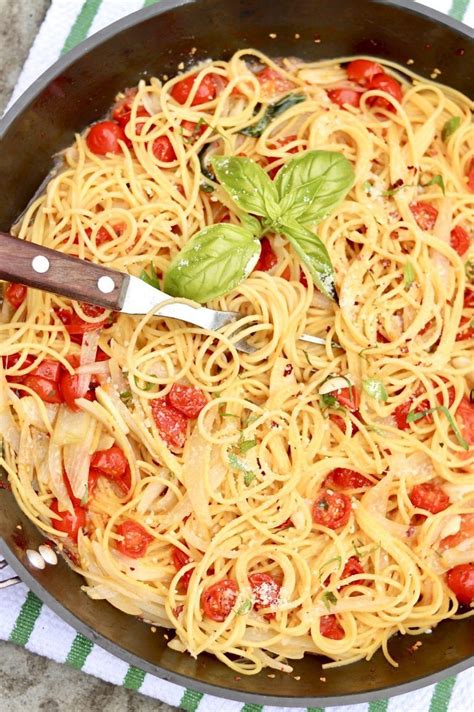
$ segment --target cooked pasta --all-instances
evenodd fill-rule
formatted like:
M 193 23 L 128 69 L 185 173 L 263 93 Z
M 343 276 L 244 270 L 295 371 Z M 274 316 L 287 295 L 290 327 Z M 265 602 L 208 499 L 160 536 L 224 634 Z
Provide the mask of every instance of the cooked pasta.
M 351 58 L 311 63 L 292 58 L 275 61 L 254 50 L 241 50 L 228 61 L 209 62 L 173 78 L 152 79 L 118 96 L 108 120 L 87 129 L 61 155 L 59 169 L 12 230 L 18 237 L 144 278 L 158 286 L 181 249 L 197 232 L 212 224 L 241 225 L 242 213 L 212 171 L 210 156 L 247 156 L 274 180 L 288 161 L 311 150 L 337 152 L 354 167 L 354 184 L 338 206 L 315 227 L 331 259 L 339 305 L 315 288 L 311 272 L 283 234 L 268 232 L 261 240 L 262 253 L 250 276 L 206 306 L 240 312 L 245 319 L 214 332 L 162 317 L 119 315 L 15 284 L 6 284 L 0 322 L 0 430 L 5 445 L 1 461 L 21 510 L 69 557 L 72 567 L 86 578 L 83 591 L 149 623 L 176 630 L 169 647 L 194 655 L 209 651 L 240 674 L 255 674 L 265 667 L 291 672 L 291 661 L 311 653 L 325 656 L 332 667 L 371 657 L 379 648 L 394 666 L 389 639 L 396 633 L 419 636 L 447 618 L 466 616 L 474 595 L 474 516 L 473 291 L 474 137 L 471 100 L 456 91 L 425 80 L 396 65 Z M 326 337 L 325 347 L 299 341 L 301 333 Z M 239 352 L 236 343 L 245 336 L 257 349 L 251 354 Z

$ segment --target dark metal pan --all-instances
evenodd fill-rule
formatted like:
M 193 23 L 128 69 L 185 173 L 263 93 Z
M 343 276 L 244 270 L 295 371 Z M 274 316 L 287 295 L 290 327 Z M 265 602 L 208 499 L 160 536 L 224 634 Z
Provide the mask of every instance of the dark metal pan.
M 193 60 L 229 57 L 235 50 L 251 45 L 273 56 L 293 55 L 312 60 L 364 53 L 399 62 L 415 61 L 410 67 L 428 78 L 435 67 L 441 70 L 440 80 L 472 96 L 474 89 L 474 34 L 464 26 L 418 4 L 377 0 L 216 0 L 166 0 L 158 5 L 134 14 L 104 30 L 69 53 L 40 78 L 13 107 L 0 124 L 0 230 L 7 231 L 51 168 L 53 154 L 72 142 L 74 134 L 105 113 L 119 89 L 136 84 L 139 77 L 175 73 L 180 62 L 190 63 L 190 49 L 198 48 Z M 41 541 L 40 533 L 23 516 L 9 491 L 0 490 L 0 550 L 28 585 L 54 611 L 89 638 L 126 661 L 163 678 L 205 692 L 242 701 L 281 706 L 319 706 L 354 703 L 410 691 L 468 667 L 473 662 L 474 620 L 445 622 L 423 638 L 423 647 L 414 655 L 408 651 L 413 638 L 394 637 L 389 648 L 400 667 L 392 668 L 378 652 L 371 661 L 323 672 L 320 659 L 310 656 L 295 664 L 294 676 L 278 674 L 271 680 L 264 674 L 240 679 L 212 656 L 203 655 L 196 660 L 168 649 L 163 635 L 104 602 L 90 600 L 80 589 L 82 581 L 64 562 L 43 571 L 31 570 L 26 562 L 25 547 L 37 548 Z

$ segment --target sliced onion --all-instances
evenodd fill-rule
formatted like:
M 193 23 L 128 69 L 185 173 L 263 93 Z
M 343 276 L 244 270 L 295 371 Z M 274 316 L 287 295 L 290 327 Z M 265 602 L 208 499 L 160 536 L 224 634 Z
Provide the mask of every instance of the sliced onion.
M 408 537 L 408 525 L 389 520 L 386 516 L 388 505 L 388 500 L 393 482 L 393 475 L 389 473 L 382 478 L 377 484 L 370 488 L 362 498 L 359 506 L 356 511 L 356 519 L 364 509 L 382 526 L 384 530 L 389 532 L 392 536 L 400 539 L 404 539 Z M 417 527 L 410 527 L 416 531 Z
M 462 542 L 462 548 L 461 545 L 447 549 L 442 554 L 442 560 L 448 570 L 449 569 L 460 564 L 461 564 L 474 562 L 474 538 L 470 538 Z
M 144 513 L 149 509 L 151 505 L 162 493 L 165 490 L 166 486 L 163 482 L 157 481 L 156 482 L 152 482 L 147 485 L 143 493 L 137 506 L 137 512 Z
M 210 464 L 211 445 L 208 440 L 202 436 L 198 427 L 195 427 L 191 435 L 187 440 L 184 451 L 182 477 L 193 510 L 197 519 L 210 527 L 212 521 L 209 510 L 209 495 L 206 489 L 206 476 L 209 472 Z M 215 416 L 214 411 L 210 411 L 206 417 L 205 428 L 210 430 Z
M 64 445 L 63 452 L 65 470 L 74 496 L 79 499 L 87 497 L 88 491 L 88 481 L 90 465 L 92 444 L 97 425 L 95 420 L 87 413 L 81 413 L 87 418 L 84 437 L 77 443 Z
M 82 442 L 86 437 L 91 419 L 90 415 L 83 411 L 73 411 L 66 406 L 62 405 L 59 408 L 54 430 L 53 435 L 53 441 L 58 445 L 69 445 Z
M 85 332 L 82 343 L 80 357 L 80 366 L 82 367 L 94 363 L 96 356 L 99 339 L 99 330 Z M 85 373 L 84 372 L 79 374 L 78 383 L 77 382 L 78 397 L 82 397 L 86 394 L 90 384 L 91 378 L 91 372 Z
M 266 407 L 268 410 L 279 409 L 288 398 L 295 394 L 299 390 L 299 386 L 289 360 L 279 356 L 275 361 L 270 374 L 269 397 Z M 285 370 L 289 371 L 289 367 L 291 368 L 290 372 L 285 375 Z
M 109 375 L 110 371 L 109 364 L 109 360 L 105 361 L 95 362 L 79 366 L 75 370 L 76 374 L 80 375 L 84 374 L 97 375 Z
M 10 406 L 10 389 L 6 386 L 6 381 L 2 378 L 0 382 L 0 434 L 13 449 L 16 452 L 18 452 L 20 441 L 20 430 L 13 417 Z
M 48 460 L 49 474 L 48 483 L 51 490 L 58 501 L 58 505 L 59 511 L 67 510 L 72 511 L 72 504 L 66 486 L 63 475 L 62 448 L 51 439 L 49 445 Z
M 55 404 L 44 403 L 43 405 L 47 415 L 48 428 L 42 415 L 42 410 L 39 405 L 37 399 L 32 396 L 25 396 L 19 400 L 19 406 L 22 410 L 24 418 L 32 425 L 39 430 L 45 432 L 49 432 L 53 429 L 53 424 L 57 414 L 59 405 Z

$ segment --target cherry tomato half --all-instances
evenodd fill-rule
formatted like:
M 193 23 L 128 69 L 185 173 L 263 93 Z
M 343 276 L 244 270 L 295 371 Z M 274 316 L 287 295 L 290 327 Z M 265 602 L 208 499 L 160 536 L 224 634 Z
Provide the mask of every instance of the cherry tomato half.
M 368 85 L 368 90 L 377 90 L 382 91 L 394 98 L 400 103 L 403 95 L 401 86 L 399 82 L 391 76 L 384 74 L 377 74 L 372 79 Z M 384 97 L 379 96 L 375 96 L 368 99 L 369 105 L 386 109 L 394 112 L 396 108 L 393 103 Z
M 468 397 L 464 396 L 461 401 L 456 412 L 456 419 L 461 419 L 461 430 L 463 436 L 469 445 L 474 445 L 474 403 L 472 403 Z
M 327 92 L 329 97 L 332 102 L 342 107 L 345 105 L 349 105 L 355 107 L 359 107 L 361 98 L 361 92 L 353 89 L 347 88 L 335 88 Z
M 213 100 L 216 95 L 216 86 L 211 74 L 206 74 L 201 81 L 196 90 L 191 106 L 199 105 Z M 195 73 L 175 84 L 171 90 L 171 95 L 176 102 L 180 104 L 185 104 L 194 86 L 197 76 Z
M 253 573 L 248 578 L 252 590 L 253 596 L 253 608 L 257 611 L 263 608 L 274 606 L 278 603 L 281 588 L 273 576 L 265 573 Z M 264 615 L 267 620 L 275 619 L 275 612 L 271 612 Z
M 372 484 L 365 476 L 356 471 L 345 468 L 336 468 L 328 473 L 328 474 L 324 481 L 324 486 L 331 489 L 342 490 L 351 490 L 371 486 Z
M 353 81 L 363 86 L 368 85 L 376 75 L 384 74 L 384 71 L 381 65 L 373 61 L 362 59 L 354 60 L 350 62 L 347 68 L 347 73 L 349 80 Z
M 468 605 L 474 600 L 474 563 L 459 564 L 447 572 L 447 583 L 449 587 L 455 594 L 458 600 L 461 604 Z
M 462 226 L 458 225 L 451 231 L 450 238 L 450 246 L 461 256 L 468 250 L 470 243 L 470 239 L 469 235 L 465 229 Z
M 73 541 L 77 541 L 78 537 L 78 533 L 80 529 L 85 527 L 86 519 L 86 510 L 78 505 L 74 504 L 72 513 L 68 511 L 59 511 L 58 501 L 55 498 L 50 505 L 50 509 L 56 514 L 60 516 L 61 520 L 53 519 L 52 518 L 51 523 L 54 529 L 66 533 Z
M 410 209 L 415 218 L 415 220 L 420 228 L 428 231 L 433 229 L 437 219 L 438 211 L 434 206 L 429 203 L 422 201 L 410 204 Z
M 187 427 L 187 418 L 173 407 L 168 404 L 165 398 L 153 399 L 151 405 L 153 417 L 162 438 L 169 446 L 176 447 L 182 447 L 185 443 Z
M 434 514 L 445 510 L 450 504 L 449 497 L 441 487 L 433 483 L 422 483 L 414 486 L 409 496 L 410 500 L 414 507 L 426 510 Z
M 23 384 L 35 392 L 45 403 L 58 404 L 63 402 L 63 398 L 58 384 L 43 377 L 29 374 L 23 378 Z
M 187 554 L 177 547 L 173 547 L 171 555 L 172 560 L 176 571 L 180 571 L 184 566 L 190 563 L 191 559 L 188 554 Z M 190 569 L 184 573 L 179 580 L 178 585 L 178 590 L 182 593 L 186 593 L 188 589 L 189 583 L 194 569 Z
M 131 558 L 139 558 L 145 555 L 149 544 L 153 541 L 153 537 L 138 523 L 132 520 L 127 520 L 116 527 L 116 533 L 124 537 L 122 541 L 117 542 L 117 549 L 123 554 Z
M 463 542 L 469 539 L 474 539 L 474 514 L 462 514 L 461 519 L 460 530 L 456 533 L 443 538 L 439 543 L 439 551 L 444 551 L 449 548 L 458 547 Z
M 343 639 L 345 635 L 344 630 L 338 621 L 336 615 L 332 614 L 330 615 L 325 615 L 320 618 L 320 631 L 322 636 L 328 638 L 335 640 L 339 640 Z
M 126 142 L 127 140 L 123 129 L 115 122 L 106 120 L 92 125 L 87 135 L 86 140 L 87 145 L 90 151 L 98 155 L 104 155 L 108 153 L 118 154 L 121 153 L 122 149 L 119 143 L 120 140 Z
M 5 298 L 10 304 L 10 305 L 16 309 L 18 309 L 24 301 L 26 297 L 27 291 L 27 287 L 19 283 L 9 283 L 5 291 Z
M 336 391 L 330 393 L 330 395 L 333 395 L 341 406 L 353 412 L 358 410 L 360 402 L 360 398 L 358 390 L 353 386 L 348 387 L 340 389 Z
M 237 600 L 239 590 L 235 581 L 231 579 L 224 579 L 216 583 L 205 589 L 201 597 L 201 605 L 205 616 L 217 622 L 221 622 L 225 620 L 232 610 Z
M 128 467 L 128 462 L 121 448 L 115 445 L 105 450 L 96 451 L 91 458 L 91 467 L 101 471 L 105 475 L 109 478 L 119 479 L 123 477 Z
M 178 411 L 188 419 L 193 419 L 197 418 L 199 414 L 206 404 L 207 400 L 202 390 L 194 387 L 183 384 L 175 383 L 166 397 L 167 403 Z
M 467 318 L 463 316 L 460 321 L 460 329 L 456 336 L 456 341 L 460 341 L 467 340 L 474 338 L 474 326 L 471 326 L 472 320 Z
M 293 83 L 287 79 L 279 72 L 270 67 L 266 67 L 255 75 L 260 84 L 264 87 L 267 94 L 279 93 L 288 91 L 295 86 Z
M 333 493 L 323 490 L 314 503 L 312 509 L 312 515 L 314 523 L 322 525 L 331 529 L 337 529 L 345 525 L 349 519 L 351 510 L 351 499 L 346 495 L 342 493 Z
M 277 263 L 278 259 L 272 248 L 270 241 L 267 237 L 263 237 L 260 241 L 261 247 L 261 252 L 258 260 L 254 268 L 254 271 L 261 271 L 266 272 L 273 268 Z
M 363 574 L 365 573 L 364 569 L 357 556 L 351 556 L 347 561 L 345 565 L 341 575 L 341 580 L 358 574 Z M 366 578 L 361 577 L 348 584 L 343 585 L 338 588 L 344 589 L 347 585 L 360 584 L 364 583 Z
M 152 151 L 154 155 L 159 161 L 164 162 L 173 162 L 176 158 L 176 154 L 170 140 L 168 136 L 160 136 L 153 141 Z
M 52 381 L 56 383 L 59 381 L 61 375 L 62 369 L 60 362 L 52 359 L 44 359 L 36 368 L 31 371 L 31 375 L 40 376 L 48 380 Z
M 64 401 L 69 408 L 74 411 L 78 411 L 80 410 L 75 401 L 79 398 L 85 398 L 91 401 L 95 400 L 95 396 L 92 390 L 85 390 L 79 387 L 80 381 L 79 375 L 75 374 L 71 374 L 67 372 L 63 374 L 60 380 L 60 390 Z

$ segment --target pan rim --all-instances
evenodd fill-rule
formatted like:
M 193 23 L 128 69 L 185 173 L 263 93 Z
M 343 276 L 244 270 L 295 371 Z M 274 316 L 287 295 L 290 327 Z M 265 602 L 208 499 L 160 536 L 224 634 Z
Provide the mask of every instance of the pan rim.
M 102 648 L 129 664 L 134 665 L 155 676 L 185 688 L 189 687 L 203 693 L 239 702 L 281 707 L 310 707 L 343 705 L 369 702 L 415 691 L 463 671 L 474 665 L 474 655 L 467 657 L 455 664 L 428 675 L 421 676 L 411 681 L 369 691 L 346 694 L 339 696 L 299 697 L 243 692 L 217 684 L 205 683 L 193 677 L 164 668 L 143 659 L 128 651 L 91 627 L 70 611 L 56 598 L 29 572 L 4 540 L 0 536 L 0 552 L 32 592 L 46 605 L 63 620 Z M 172 9 L 193 3 L 196 0 L 163 0 L 158 4 L 143 8 L 124 17 L 109 25 L 82 42 L 61 57 L 35 80 L 12 105 L 0 120 L 0 141 L 12 124 L 50 83 L 73 63 L 119 33 L 153 17 L 163 14 Z M 466 25 L 430 7 L 407 0 L 369 0 L 373 3 L 401 8 L 408 14 L 420 15 L 456 31 L 462 39 L 473 42 L 474 32 Z

